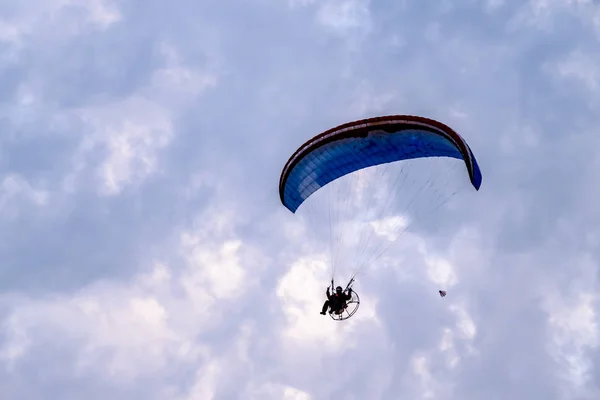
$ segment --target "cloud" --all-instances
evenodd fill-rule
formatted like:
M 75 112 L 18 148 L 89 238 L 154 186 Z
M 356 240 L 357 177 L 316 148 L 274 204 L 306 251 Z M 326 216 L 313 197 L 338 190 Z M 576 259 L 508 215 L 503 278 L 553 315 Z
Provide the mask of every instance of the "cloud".
M 326 2 L 319 8 L 317 16 L 318 21 L 325 26 L 329 27 L 342 33 L 353 29 L 368 30 L 370 26 L 369 4 L 367 1 L 351 0 L 353 1 L 335 2 Z
M 14 175 L 7 175 L 2 182 L 2 194 L 0 197 L 0 212 L 4 215 L 8 217 L 12 215 L 16 217 L 15 213 L 19 211 L 20 206 L 15 204 L 29 203 L 35 206 L 43 206 L 47 203 L 48 193 L 41 189 L 33 188 L 29 183 L 18 176 Z
M 6 398 L 219 399 L 311 399 L 332 398 L 385 399 L 528 399 L 595 400 L 599 395 L 598 271 L 600 235 L 598 206 L 598 130 L 597 5 L 586 1 L 378 2 L 340 1 L 183 2 L 171 6 L 139 1 L 34 1 L 0 4 L 0 274 L 0 391 Z M 356 207 L 346 209 L 336 232 L 346 234 L 346 253 L 332 259 L 326 213 L 315 213 L 312 221 L 282 208 L 276 191 L 279 174 L 290 154 L 310 137 L 341 123 L 369 116 L 395 113 L 424 115 L 446 123 L 465 136 L 478 159 L 484 176 L 481 190 L 452 197 L 435 217 L 416 184 L 391 192 L 386 180 L 368 188 L 376 174 L 358 174 L 361 191 L 351 192 Z M 361 225 L 383 253 L 353 284 L 362 302 L 355 317 L 341 323 L 319 314 L 336 259 L 336 283 L 348 278 L 356 261 Z M 428 168 L 415 167 L 415 181 L 438 176 L 439 188 L 465 171 L 431 163 Z M 379 219 L 368 212 L 370 193 L 381 203 L 390 198 L 398 203 Z M 418 198 L 418 214 L 397 214 L 406 198 Z

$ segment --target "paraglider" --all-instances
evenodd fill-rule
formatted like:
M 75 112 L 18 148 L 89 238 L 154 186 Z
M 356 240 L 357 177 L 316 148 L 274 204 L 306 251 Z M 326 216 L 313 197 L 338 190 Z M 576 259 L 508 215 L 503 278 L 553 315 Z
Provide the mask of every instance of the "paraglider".
M 337 265 L 354 266 L 348 285 L 342 294 L 350 299 L 345 303 L 356 304 L 353 314 L 361 302 L 350 286 L 356 277 L 379 259 L 404 232 L 417 221 L 429 218 L 431 223 L 438 223 L 434 213 L 461 189 L 450 189 L 451 184 L 464 184 L 466 176 L 471 189 L 479 190 L 482 180 L 482 175 L 474 155 L 465 140 L 451 128 L 439 122 L 424 117 L 405 115 L 391 115 L 350 122 L 331 129 L 310 139 L 294 152 L 283 168 L 279 183 L 279 193 L 282 204 L 294 214 L 302 208 L 307 219 L 313 218 L 315 233 L 323 239 L 328 238 L 323 231 L 329 229 L 330 261 L 333 281 Z M 352 303 L 352 296 L 356 296 L 356 303 Z M 445 296 L 445 291 L 439 291 L 441 296 Z M 421 228 L 430 227 L 425 223 Z
M 337 286 L 334 293 L 330 295 L 330 287 L 332 291 L 334 286 L 334 282 L 332 279 L 331 286 L 327 286 L 326 293 L 327 300 L 324 303 L 320 314 L 324 316 L 329 308 L 329 315 L 336 320 L 344 320 L 350 318 L 357 311 L 360 304 L 360 299 L 351 286 L 352 279 L 344 290 L 341 286 Z

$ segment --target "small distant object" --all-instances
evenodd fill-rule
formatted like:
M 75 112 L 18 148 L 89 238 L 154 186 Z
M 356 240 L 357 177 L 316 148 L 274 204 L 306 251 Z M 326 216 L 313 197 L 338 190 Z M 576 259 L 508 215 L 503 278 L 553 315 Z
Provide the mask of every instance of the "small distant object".
M 445 297 L 446 295 L 446 291 L 440 290 L 439 289 L 439 293 L 441 297 Z

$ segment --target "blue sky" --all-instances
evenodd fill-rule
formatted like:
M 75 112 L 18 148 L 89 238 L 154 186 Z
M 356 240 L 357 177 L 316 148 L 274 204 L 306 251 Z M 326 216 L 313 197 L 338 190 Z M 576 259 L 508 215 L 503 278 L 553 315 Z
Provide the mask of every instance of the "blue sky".
M 598 313 L 600 238 L 598 200 L 600 127 L 600 6 L 591 0 L 479 1 L 254 0 L 236 1 L 0 0 L 0 392 L 2 399 L 143 399 L 177 400 L 232 399 L 292 399 L 587 400 L 600 399 L 600 369 Z M 347 121 L 384 114 L 416 114 L 440 120 L 464 135 L 477 156 L 483 173 L 482 189 L 443 217 L 436 232 L 410 233 L 382 264 L 356 283 L 363 302 L 355 318 L 340 325 L 318 314 L 329 278 L 320 245 L 279 202 L 277 187 L 282 166 L 296 148 L 313 135 Z M 436 294 L 441 284 L 449 291 L 445 299 Z

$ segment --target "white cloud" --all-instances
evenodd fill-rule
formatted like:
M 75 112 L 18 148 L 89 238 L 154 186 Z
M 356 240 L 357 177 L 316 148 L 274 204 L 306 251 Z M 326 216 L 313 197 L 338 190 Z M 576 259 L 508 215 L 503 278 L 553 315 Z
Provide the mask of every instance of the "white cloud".
M 0 210 L 4 223 L 0 257 L 1 285 L 0 386 L 6 398 L 136 398 L 179 400 L 222 398 L 260 399 L 393 398 L 400 392 L 410 399 L 540 398 L 572 400 L 597 400 L 598 331 L 596 202 L 597 161 L 594 157 L 598 74 L 594 66 L 596 5 L 581 1 L 496 1 L 455 3 L 340 1 L 239 2 L 234 9 L 223 3 L 183 2 L 168 8 L 142 1 L 18 1 L 0 5 L 0 147 Z M 395 196 L 363 171 L 339 227 L 351 261 L 360 239 L 358 225 L 373 233 L 372 241 L 388 251 L 354 283 L 363 303 L 354 318 L 338 324 L 320 313 L 331 268 L 326 239 L 311 236 L 300 215 L 292 216 L 277 201 L 277 175 L 288 156 L 308 137 L 346 119 L 385 113 L 419 113 L 449 123 L 471 143 L 485 175 L 483 188 L 466 202 L 453 202 L 438 220 L 420 197 L 400 185 Z M 395 240 L 410 221 L 400 217 L 378 218 L 365 209 L 370 200 L 399 204 L 404 197 L 417 200 L 429 222 Z M 528 92 L 525 128 L 513 136 L 514 68 Z M 450 180 L 441 178 L 435 190 L 444 188 Z M 448 297 L 439 298 L 438 289 L 448 289 Z M 30 371 L 49 371 L 42 378 Z M 443 163 L 439 171 L 452 173 Z
M 67 190 L 74 190 L 80 172 L 85 169 L 92 152 L 99 150 L 107 154 L 97 168 L 96 173 L 101 182 L 100 192 L 107 195 L 117 195 L 126 187 L 139 184 L 153 174 L 160 172 L 160 152 L 168 146 L 175 137 L 174 121 L 178 116 L 178 109 L 191 103 L 207 89 L 216 84 L 216 77 L 183 65 L 175 49 L 162 45 L 161 51 L 167 62 L 167 67 L 155 71 L 148 86 L 141 90 L 142 94 L 102 105 L 75 110 L 74 115 L 81 119 L 88 130 L 83 138 L 75 159 L 74 171 L 66 177 L 64 184 Z
M 90 152 L 101 146 L 107 153 L 107 157 L 99 167 L 97 172 L 103 185 L 101 191 L 109 195 L 117 194 L 126 186 L 141 181 L 157 170 L 158 154 L 161 149 L 168 145 L 174 136 L 171 117 L 168 111 L 158 104 L 143 98 L 133 98 L 120 103 L 112 104 L 102 108 L 97 107 L 79 112 L 84 122 L 91 128 L 90 135 L 83 139 L 78 158 L 78 169 L 82 168 L 81 164 L 85 164 Z
M 409 222 L 407 218 L 403 216 L 392 216 L 380 220 L 376 220 L 370 223 L 371 226 L 376 234 L 384 237 L 390 241 L 395 241 L 406 230 L 409 225 Z
M 9 339 L 3 346 L 3 353 L 11 365 L 35 355 L 29 353 L 39 346 L 50 346 L 61 337 L 73 344 L 73 355 L 72 374 L 93 374 L 99 371 L 114 380 L 128 382 L 138 376 L 154 372 L 158 369 L 167 367 L 169 358 L 184 360 L 188 358 L 195 359 L 204 352 L 202 346 L 193 342 L 194 331 L 188 331 L 180 325 L 183 321 L 177 314 L 177 305 L 187 305 L 169 296 L 163 296 L 138 286 L 135 279 L 131 285 L 108 284 L 92 286 L 70 296 L 66 295 L 50 300 L 34 299 L 14 309 L 7 321 L 6 327 Z M 70 366 L 66 358 L 64 367 Z
M 103 30 L 120 21 L 122 17 L 114 1 L 106 0 L 85 0 L 81 1 L 71 0 L 25 0 L 11 7 L 7 7 L 10 11 L 6 13 L 6 17 L 0 19 L 0 41 L 6 41 L 21 49 L 29 36 L 48 33 L 74 35 L 81 34 L 86 27 L 98 28 Z M 83 11 L 83 18 L 75 19 L 67 17 L 68 11 Z
M 67 0 L 67 4 L 72 5 L 79 5 L 87 10 L 89 20 L 98 25 L 105 28 L 121 20 L 121 14 L 115 5 L 115 1 L 103 0 L 88 0 L 82 3 L 72 0 Z
M 565 384 L 564 391 L 566 396 L 584 396 L 581 398 L 592 398 L 597 387 L 591 374 L 596 362 L 591 358 L 591 354 L 600 344 L 600 329 L 597 315 L 599 302 L 598 295 L 598 285 L 595 276 L 596 266 L 588 260 L 584 260 L 580 263 L 574 262 L 573 268 L 579 269 L 582 273 L 581 278 L 571 283 L 568 292 L 564 292 L 559 289 L 552 290 L 544 295 L 544 307 L 548 314 L 548 344 L 549 352 L 556 361 L 559 367 L 557 374 Z
M 350 49 L 355 49 L 373 29 L 373 24 L 370 11 L 370 0 L 349 0 L 335 1 L 327 0 L 318 5 L 316 17 L 317 22 L 334 34 L 344 39 Z M 381 101 L 386 102 L 385 95 L 379 97 Z M 361 107 L 358 103 L 355 107 Z
M 155 374 L 175 363 L 183 364 L 204 365 L 191 397 L 211 392 L 211 376 L 222 370 L 221 362 L 212 359 L 209 347 L 196 339 L 198 335 L 219 325 L 225 316 L 223 301 L 239 301 L 253 284 L 252 279 L 245 279 L 245 271 L 253 271 L 252 258 L 243 259 L 246 265 L 242 265 L 237 253 L 243 245 L 239 240 L 226 240 L 221 236 L 226 230 L 223 221 L 228 219 L 214 211 L 213 219 L 205 218 L 203 227 L 193 234 L 183 233 L 179 251 L 190 256 L 184 266 L 157 263 L 148 271 L 132 278 L 129 282 L 101 282 L 85 287 L 74 293 L 66 293 L 49 299 L 31 298 L 14 307 L 5 321 L 5 331 L 8 339 L 2 344 L 0 353 L 7 367 L 14 368 L 31 357 L 35 357 L 34 349 L 40 346 L 52 349 L 52 343 L 62 340 L 70 341 L 73 360 L 63 359 L 63 366 L 79 376 L 93 375 L 99 373 L 116 382 L 129 383 L 142 376 Z M 242 326 L 235 358 L 238 362 L 244 359 L 243 343 L 252 332 Z
M 294 346 L 301 346 L 316 342 L 324 342 L 328 348 L 334 348 L 342 343 L 337 335 L 337 328 L 328 317 L 318 314 L 326 298 L 323 283 L 328 281 L 327 270 L 328 264 L 322 260 L 306 258 L 299 260 L 292 266 L 287 274 L 282 277 L 277 288 L 277 294 L 281 302 L 281 311 L 288 323 L 284 335 L 291 340 Z
M 248 281 L 244 270 L 239 258 L 238 250 L 242 244 L 239 240 L 226 241 L 220 247 L 217 253 L 205 248 L 201 241 L 196 238 L 191 238 L 187 235 L 183 240 L 189 244 L 193 241 L 195 242 L 186 253 L 190 253 L 189 262 L 197 268 L 184 279 L 184 284 L 187 288 L 190 294 L 194 294 L 196 285 L 201 285 L 208 284 L 211 292 L 216 298 L 221 299 L 236 298 L 243 295 L 244 283 Z
M 189 400 L 202 399 L 211 399 L 216 397 L 216 382 L 219 375 L 223 373 L 222 367 L 220 365 L 217 361 L 212 361 L 199 370 L 196 376 L 196 380 L 193 387 L 187 396 L 181 399 Z
M 11 174 L 3 177 L 0 189 L 0 215 L 5 218 L 17 218 L 20 214 L 23 203 L 28 203 L 39 207 L 44 206 L 48 203 L 50 194 L 46 190 L 32 186 L 29 182 L 19 175 Z
M 161 103 L 167 105 L 171 108 L 186 107 L 188 103 L 194 100 L 205 91 L 216 86 L 218 81 L 217 77 L 218 71 L 214 71 L 212 65 L 206 66 L 207 70 L 202 70 L 188 66 L 178 52 L 176 47 L 167 43 L 161 43 L 159 47 L 159 52 L 164 58 L 165 62 L 165 66 L 155 71 L 151 79 L 150 85 L 147 89 L 147 96 L 152 98 Z M 214 60 L 209 60 L 210 64 Z
M 448 260 L 439 257 L 426 255 L 425 261 L 426 260 L 428 276 L 431 281 L 440 287 L 444 288 L 448 288 L 456 284 L 457 278 L 453 267 Z
M 560 76 L 568 78 L 573 78 L 580 81 L 584 86 L 587 89 L 593 92 L 597 90 L 600 78 L 600 71 L 597 66 L 597 62 L 591 54 L 588 54 L 580 50 L 576 50 L 569 55 L 566 59 L 562 60 L 557 64 L 556 69 Z
M 412 372 L 416 377 L 420 387 L 420 395 L 417 397 L 423 399 L 428 399 L 435 398 L 437 394 L 438 390 L 436 390 L 436 384 L 435 380 L 430 371 L 429 362 L 428 358 L 423 356 L 416 356 L 411 359 L 412 365 Z
M 318 15 L 318 20 L 323 24 L 337 30 L 344 31 L 351 29 L 368 29 L 370 24 L 369 2 L 362 0 L 345 0 L 341 2 L 334 2 L 330 1 L 326 2 L 320 7 Z

